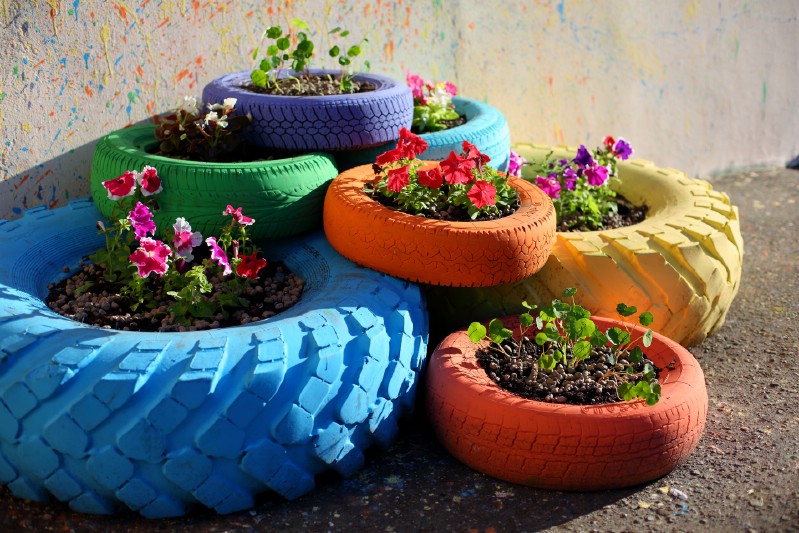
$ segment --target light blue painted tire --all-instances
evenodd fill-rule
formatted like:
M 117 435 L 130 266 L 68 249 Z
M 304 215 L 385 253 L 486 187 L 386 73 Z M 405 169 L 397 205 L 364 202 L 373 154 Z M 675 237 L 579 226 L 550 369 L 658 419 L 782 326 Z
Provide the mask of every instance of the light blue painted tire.
M 91 202 L 82 199 L 57 210 L 30 209 L 22 219 L 0 225 L 0 383 L 0 480 L 18 497 L 42 501 L 54 497 L 80 512 L 107 513 L 131 509 L 148 518 L 178 516 L 201 504 L 224 514 L 253 506 L 255 494 L 272 490 L 291 500 L 314 489 L 314 475 L 329 469 L 349 476 L 363 464 L 363 450 L 374 443 L 386 446 L 396 433 L 398 417 L 412 410 L 416 383 L 426 357 L 427 315 L 419 287 L 357 266 L 335 253 L 319 231 L 294 242 L 277 241 L 267 251 L 306 281 L 302 301 L 274 318 L 248 325 L 191 333 L 126 332 L 84 325 L 54 313 L 44 304 L 48 283 L 64 276 L 63 266 L 75 267 L 80 259 L 103 244 L 94 227 L 100 214 Z
M 420 135 L 428 144 L 428 149 L 418 157 L 423 160 L 441 161 L 447 158 L 452 150 L 461 154 L 463 140 L 467 140 L 492 159 L 489 164 L 494 168 L 503 171 L 507 170 L 510 154 L 510 134 L 508 125 L 504 115 L 495 108 L 479 101 L 455 96 L 453 100 L 457 112 L 467 117 L 467 122 L 460 126 L 439 132 L 425 133 Z M 373 164 L 377 156 L 395 147 L 396 141 L 385 145 L 364 150 L 338 152 L 333 154 L 340 172 L 365 164 Z

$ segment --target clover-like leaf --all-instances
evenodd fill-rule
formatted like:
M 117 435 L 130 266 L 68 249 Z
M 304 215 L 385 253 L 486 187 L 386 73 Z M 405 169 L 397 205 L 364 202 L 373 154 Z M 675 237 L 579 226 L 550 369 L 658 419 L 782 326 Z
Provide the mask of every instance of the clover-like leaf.
M 596 330 L 596 327 L 593 321 L 588 318 L 581 318 L 574 323 L 574 331 L 576 335 L 575 339 L 576 338 L 581 339 L 590 338 Z
M 643 361 L 644 355 L 642 350 L 639 346 L 635 346 L 628 354 L 627 358 L 629 362 L 633 364 L 637 364 Z
M 548 336 L 543 332 L 539 332 L 535 337 L 535 341 L 537 345 L 542 346 L 549 340 Z
M 649 312 L 644 312 L 639 315 L 639 323 L 644 326 L 650 326 L 653 322 L 654 318 L 652 314 Z
M 533 323 L 533 317 L 528 313 L 523 313 L 519 315 L 519 319 L 520 325 L 524 328 L 529 328 Z
M 543 354 L 539 359 L 539 365 L 541 369 L 547 370 L 551 370 L 555 368 L 556 362 L 553 356 L 548 354 Z
M 650 347 L 653 339 L 653 331 L 649 328 L 644 335 L 642 341 L 645 347 Z
M 472 322 L 469 326 L 467 330 L 467 334 L 471 341 L 475 343 L 479 343 L 485 338 L 486 334 L 486 328 L 479 322 Z
M 577 291 L 577 289 L 572 287 L 573 288 L 567 288 L 562 291 L 562 297 L 567 298 L 565 297 L 570 297 L 575 295 Z
M 582 340 L 576 343 L 573 348 L 573 355 L 575 359 L 580 360 L 587 359 L 592 353 L 593 349 L 589 341 Z
M 268 28 L 267 29 L 265 33 L 267 37 L 271 39 L 275 39 L 279 38 L 282 34 L 282 30 L 281 27 L 277 26 L 272 26 Z
M 637 308 L 634 306 L 628 306 L 623 303 L 618 303 L 616 309 L 617 313 L 625 317 L 633 315 L 637 312 Z

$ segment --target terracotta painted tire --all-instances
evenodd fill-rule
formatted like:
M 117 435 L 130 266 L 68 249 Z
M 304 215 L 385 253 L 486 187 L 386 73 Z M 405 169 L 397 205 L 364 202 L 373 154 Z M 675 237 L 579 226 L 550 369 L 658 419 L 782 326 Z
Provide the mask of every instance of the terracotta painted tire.
M 641 311 L 650 311 L 655 317 L 653 329 L 686 346 L 698 343 L 721 326 L 739 287 L 742 270 L 743 246 L 737 209 L 725 194 L 714 190 L 707 181 L 689 178 L 678 170 L 658 168 L 650 162 L 633 160 L 619 164 L 620 185 L 616 190 L 633 202 L 650 206 L 647 218 L 637 225 L 606 231 L 558 233 L 551 257 L 538 273 L 522 281 L 488 289 L 432 289 L 428 294 L 431 315 L 450 331 L 472 321 L 520 312 L 522 300 L 541 305 L 559 296 L 565 287 L 578 287 L 577 302 L 598 316 L 613 316 L 618 302 L 634 305 Z M 529 160 L 543 159 L 552 147 L 517 143 L 513 149 Z M 574 149 L 555 148 L 555 156 L 569 157 L 574 155 Z
M 371 166 L 365 165 L 344 172 L 333 180 L 326 196 L 323 216 L 325 232 L 333 247 L 344 256 L 361 265 L 407 280 L 437 285 L 458 286 L 492 286 L 527 277 L 538 270 L 547 260 L 554 240 L 555 228 L 554 209 L 550 200 L 540 189 L 519 178 L 512 178 L 510 184 L 520 192 L 521 206 L 514 214 L 497 220 L 480 222 L 447 222 L 409 215 L 385 207 L 363 193 L 363 184 L 375 180 Z
M 228 204 L 242 208 L 245 214 L 255 219 L 256 223 L 248 231 L 255 240 L 261 241 L 288 236 L 320 228 L 324 197 L 328 184 L 339 173 L 331 156 L 319 153 L 309 154 L 291 158 L 243 163 L 210 163 L 180 160 L 150 154 L 156 147 L 153 124 L 120 130 L 105 136 L 98 143 L 93 157 L 91 175 L 91 190 L 94 201 L 103 215 L 109 217 L 116 202 L 109 200 L 102 182 L 117 177 L 127 170 L 140 170 L 146 165 L 156 167 L 165 189 L 157 197 L 160 210 L 154 215 L 157 228 L 171 228 L 177 217 L 185 217 L 191 224 L 193 229 L 205 235 L 218 235 L 220 228 L 231 220 L 221 214 Z
M 582 491 L 628 487 L 656 479 L 668 473 L 685 460 L 698 443 L 705 425 L 708 401 L 703 371 L 691 354 L 677 343 L 657 334 L 646 355 L 664 369 L 673 360 L 677 361 L 672 370 L 665 369 L 660 377 L 662 392 L 660 401 L 652 407 L 640 400 L 593 406 L 558 405 L 524 399 L 501 388 L 489 379 L 475 358 L 476 347 L 463 329 L 446 337 L 430 357 L 426 381 L 427 410 L 437 437 L 452 455 L 469 466 L 488 475 L 514 483 L 549 489 Z M 614 320 L 591 317 L 604 330 Z M 511 324 L 511 319 L 504 319 L 505 325 Z
M 416 385 L 427 355 L 427 314 L 419 287 L 354 265 L 332 249 L 321 232 L 271 243 L 265 253 L 282 261 L 306 282 L 300 302 L 272 318 L 241 326 L 183 333 L 133 332 L 94 327 L 59 316 L 44 303 L 49 283 L 64 277 L 63 266 L 76 268 L 79 260 L 105 243 L 94 227 L 100 212 L 85 199 L 56 210 L 30 209 L 21 219 L 0 224 L 0 384 L 0 480 L 16 497 L 44 501 L 54 497 L 80 512 L 105 514 L 132 510 L 148 518 L 178 516 L 204 506 L 223 514 L 253 507 L 258 494 L 272 491 L 290 500 L 313 490 L 317 473 L 332 470 L 348 477 L 363 465 L 365 449 L 373 445 L 388 446 L 397 433 L 399 419 L 413 409 Z
M 510 154 L 510 131 L 504 115 L 495 108 L 485 103 L 465 98 L 455 97 L 453 101 L 459 114 L 467 116 L 468 121 L 461 126 L 438 132 L 419 134 L 428 144 L 428 148 L 418 159 L 441 161 L 447 158 L 452 150 L 459 154 L 462 149 L 462 141 L 467 140 L 491 158 L 491 166 L 502 171 L 507 170 Z M 377 156 L 395 147 L 397 143 L 391 143 L 380 147 L 364 150 L 339 152 L 334 154 L 340 172 L 365 164 L 372 164 Z
M 248 140 L 258 146 L 291 152 L 356 150 L 386 143 L 398 139 L 401 127 L 410 127 L 413 116 L 413 100 L 411 90 L 403 83 L 388 77 L 369 73 L 361 73 L 354 76 L 353 80 L 372 83 L 377 87 L 374 91 L 346 95 L 294 97 L 257 94 L 242 88 L 250 83 L 250 70 L 226 75 L 214 80 L 203 89 L 203 102 L 220 102 L 229 97 L 237 98 L 237 114 L 251 114 L 254 122 L 244 131 Z M 311 74 L 325 74 L 323 69 L 310 69 Z M 339 71 L 330 71 L 335 76 Z

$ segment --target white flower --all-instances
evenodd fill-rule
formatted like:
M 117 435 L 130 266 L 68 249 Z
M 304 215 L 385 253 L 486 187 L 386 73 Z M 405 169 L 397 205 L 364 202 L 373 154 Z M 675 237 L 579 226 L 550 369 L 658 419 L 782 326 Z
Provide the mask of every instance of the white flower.
M 222 115 L 217 121 L 217 127 L 222 128 L 226 128 L 228 124 L 227 119 L 227 115 Z
M 183 102 L 180 108 L 180 110 L 188 114 L 197 114 L 198 112 L 197 101 L 195 97 L 191 96 L 184 96 Z
M 223 108 L 225 111 L 233 109 L 237 102 L 237 98 L 225 98 L 223 102 Z
M 211 111 L 205 116 L 204 121 L 205 125 L 209 125 L 211 122 L 215 122 L 219 120 L 219 118 L 218 114 L 214 111 Z
M 428 97 L 428 102 L 431 102 L 442 107 L 447 107 L 451 102 L 452 97 L 450 93 L 446 89 L 444 83 L 437 83 L 434 87 L 429 98 Z

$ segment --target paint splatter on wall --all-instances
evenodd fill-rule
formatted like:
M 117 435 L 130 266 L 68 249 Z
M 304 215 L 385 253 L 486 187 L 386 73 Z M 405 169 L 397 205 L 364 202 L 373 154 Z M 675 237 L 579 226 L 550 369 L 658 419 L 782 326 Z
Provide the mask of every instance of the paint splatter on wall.
M 514 140 L 550 143 L 596 143 L 606 134 L 622 135 L 634 142 L 638 155 L 694 174 L 761 163 L 780 163 L 799 152 L 799 121 L 796 116 L 795 74 L 799 69 L 799 7 L 791 0 L 757 3 L 735 0 L 714 5 L 688 0 L 667 3 L 612 0 L 601 3 L 572 0 L 459 2 L 443 0 L 215 0 L 37 0 L 26 2 L 0 0 L 0 201 L 0 218 L 14 218 L 33 205 L 60 206 L 71 198 L 88 195 L 91 158 L 96 140 L 109 132 L 171 110 L 187 94 L 199 95 L 206 82 L 225 73 L 254 67 L 251 55 L 266 26 L 304 19 L 322 36 L 338 25 L 370 40 L 367 52 L 374 71 L 402 78 L 407 68 L 428 78 L 453 80 L 464 96 L 488 101 L 507 115 Z

